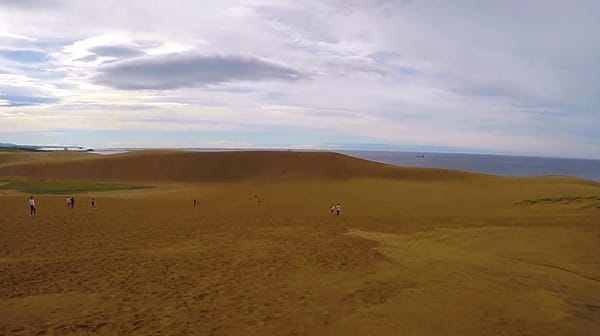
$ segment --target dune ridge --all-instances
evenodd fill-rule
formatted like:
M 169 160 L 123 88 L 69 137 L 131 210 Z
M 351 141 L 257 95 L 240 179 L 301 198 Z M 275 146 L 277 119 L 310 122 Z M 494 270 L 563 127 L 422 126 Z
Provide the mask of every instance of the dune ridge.
M 92 156 L 92 154 L 80 152 L 70 152 L 66 151 L 56 152 L 41 152 L 17 150 L 10 150 L 2 149 L 0 152 L 0 167 L 3 166 L 16 164 L 30 162 L 35 162 L 60 161 L 72 159 L 80 159 L 86 157 Z
M 105 156 L 85 154 L 67 156 L 58 152 L 55 159 L 51 153 L 41 153 L 38 158 L 28 152 L 26 157 L 14 156 L 0 163 L 0 176 L 29 177 L 63 180 L 143 181 L 182 182 L 228 182 L 250 180 L 271 180 L 308 178 L 329 180 L 355 178 L 382 178 L 423 181 L 457 179 L 472 177 L 480 174 L 437 169 L 401 167 L 368 161 L 333 152 L 246 151 L 228 152 L 195 152 L 150 150 Z

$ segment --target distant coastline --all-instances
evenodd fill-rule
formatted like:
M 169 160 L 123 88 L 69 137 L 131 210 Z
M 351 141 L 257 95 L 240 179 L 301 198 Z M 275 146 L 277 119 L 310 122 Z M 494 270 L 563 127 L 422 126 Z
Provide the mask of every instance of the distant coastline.
M 33 151 L 37 151 L 41 152 L 48 151 L 67 151 L 86 152 L 90 152 L 94 151 L 94 149 L 81 146 L 76 146 L 54 145 L 24 145 L 9 143 L 0 143 L 0 150 L 10 150 Z

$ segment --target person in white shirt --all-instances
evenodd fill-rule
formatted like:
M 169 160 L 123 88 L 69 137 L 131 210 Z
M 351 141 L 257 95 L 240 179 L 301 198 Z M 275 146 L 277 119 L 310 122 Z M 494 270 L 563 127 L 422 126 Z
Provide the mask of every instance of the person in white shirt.
M 338 203 L 335 208 L 336 212 L 336 215 L 339 216 L 341 211 L 341 205 Z
M 72 203 L 70 202 L 72 202 L 71 197 L 67 197 L 66 199 L 67 205 L 70 209 Z
M 29 200 L 30 211 L 30 215 L 32 215 L 36 214 L 35 202 L 33 196 L 31 196 Z

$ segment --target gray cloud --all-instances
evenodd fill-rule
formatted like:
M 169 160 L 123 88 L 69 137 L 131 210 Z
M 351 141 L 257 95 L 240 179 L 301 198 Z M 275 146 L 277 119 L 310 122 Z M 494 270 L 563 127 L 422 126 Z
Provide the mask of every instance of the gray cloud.
M 87 56 L 76 59 L 73 61 L 86 62 L 92 62 L 99 58 L 98 57 L 98 56 L 94 54 L 90 54 L 92 55 L 87 55 Z
M 87 50 L 99 56 L 113 57 L 122 58 L 140 56 L 144 54 L 144 52 L 140 50 L 133 47 L 127 46 L 121 46 L 115 45 L 117 46 L 98 46 Z
M 20 9 L 31 9 L 46 8 L 50 8 L 54 7 L 62 2 L 58 0 L 0 0 L 0 7 L 4 6 L 5 7 Z
M 251 57 L 233 56 L 207 56 L 191 54 L 170 54 L 150 57 L 130 59 L 111 63 L 100 67 L 99 72 L 93 79 L 95 83 L 115 88 L 127 90 L 161 90 L 217 84 L 239 81 L 283 80 L 288 81 L 300 79 L 301 74 L 291 68 Z

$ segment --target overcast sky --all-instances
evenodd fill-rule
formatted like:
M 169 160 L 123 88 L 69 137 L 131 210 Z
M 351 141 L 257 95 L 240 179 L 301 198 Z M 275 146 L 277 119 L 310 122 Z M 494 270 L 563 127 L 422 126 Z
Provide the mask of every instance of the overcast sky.
M 213 1 L 113 0 L 91 1 L 63 0 L 0 0 L 0 142 L 31 144 L 72 144 L 96 147 L 227 147 L 364 148 L 501 153 L 600 158 L 600 1 L 508 0 L 425 0 Z

